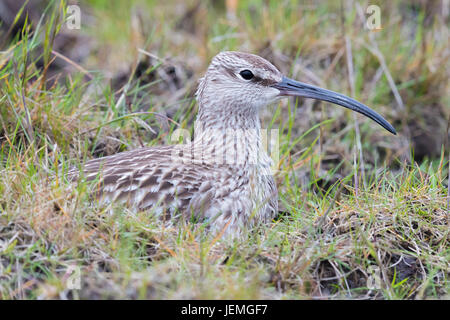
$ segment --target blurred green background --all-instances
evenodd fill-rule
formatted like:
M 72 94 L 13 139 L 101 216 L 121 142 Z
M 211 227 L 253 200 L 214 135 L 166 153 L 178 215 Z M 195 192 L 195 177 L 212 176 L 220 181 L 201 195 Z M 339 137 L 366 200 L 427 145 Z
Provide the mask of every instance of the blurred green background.
M 449 1 L 261 1 L 218 0 L 204 1 L 93 1 L 68 1 L 67 5 L 79 5 L 80 13 L 80 30 L 69 30 L 65 24 L 55 39 L 53 50 L 88 71 L 91 78 L 98 77 L 113 83 L 113 88 L 118 89 L 132 77 L 134 82 L 139 81 L 141 86 L 154 82 L 139 93 L 142 99 L 133 101 L 131 109 L 142 110 L 152 108 L 171 116 L 178 110 L 182 99 L 192 97 L 196 84 L 213 56 L 222 50 L 239 50 L 259 54 L 272 62 L 286 74 L 294 78 L 353 96 L 379 112 L 397 128 L 399 136 L 390 136 L 365 119 L 359 118 L 361 135 L 358 139 L 368 165 L 386 160 L 389 165 L 396 159 L 438 159 L 448 140 L 448 123 L 450 115 L 449 64 Z M 329 118 L 335 119 L 320 128 L 320 150 L 325 160 L 329 157 L 333 165 L 353 153 L 355 119 L 350 112 L 312 101 L 299 101 L 293 135 L 298 136 L 312 126 Z M 14 24 L 14 18 L 24 2 L 3 0 L 1 14 L 4 45 L 10 41 L 21 27 L 26 14 L 22 13 L 20 20 Z M 37 25 L 49 1 L 29 1 L 25 8 L 33 25 Z M 378 5 L 381 29 L 369 30 L 366 24 L 371 15 L 366 11 L 369 5 Z M 50 69 L 55 73 L 62 70 L 66 73 L 79 72 L 79 68 L 57 56 Z M 280 112 L 281 116 L 273 118 L 274 108 L 263 114 L 267 124 L 271 121 L 282 128 L 282 116 L 287 117 L 285 108 Z M 305 145 L 309 145 L 311 137 L 306 137 Z

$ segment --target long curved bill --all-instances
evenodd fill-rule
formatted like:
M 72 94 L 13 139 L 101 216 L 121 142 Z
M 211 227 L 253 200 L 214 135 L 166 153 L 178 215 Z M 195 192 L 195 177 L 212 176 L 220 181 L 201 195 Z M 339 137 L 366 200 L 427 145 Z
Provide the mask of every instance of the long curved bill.
M 382 116 L 365 105 L 349 97 L 335 92 L 311 85 L 296 81 L 286 77 L 283 77 L 282 81 L 271 86 L 280 91 L 280 95 L 310 98 L 321 100 L 333 103 L 355 111 L 364 115 L 376 122 L 391 133 L 395 135 L 396 131 L 390 123 L 385 120 Z

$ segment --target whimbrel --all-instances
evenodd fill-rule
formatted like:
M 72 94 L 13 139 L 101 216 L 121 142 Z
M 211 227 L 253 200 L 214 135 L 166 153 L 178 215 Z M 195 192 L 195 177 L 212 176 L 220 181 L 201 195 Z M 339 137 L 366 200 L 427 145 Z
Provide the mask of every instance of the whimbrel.
M 120 201 L 137 210 L 148 210 L 159 216 L 170 217 L 178 216 L 206 221 L 211 231 L 234 235 L 244 227 L 271 221 L 278 209 L 278 197 L 277 188 L 271 172 L 272 160 L 262 148 L 261 127 L 259 116 L 260 109 L 282 97 L 291 96 L 318 99 L 342 106 L 362 114 L 375 121 L 391 133 L 396 134 L 395 130 L 383 117 L 360 102 L 341 94 L 287 78 L 271 63 L 256 55 L 239 52 L 221 52 L 213 58 L 204 77 L 200 79 L 196 96 L 199 104 L 194 139 L 188 144 L 142 148 L 88 161 L 82 168 L 82 174 L 88 181 L 98 179 L 97 194 L 103 201 Z M 79 171 L 74 169 L 69 172 L 70 177 L 77 180 Z

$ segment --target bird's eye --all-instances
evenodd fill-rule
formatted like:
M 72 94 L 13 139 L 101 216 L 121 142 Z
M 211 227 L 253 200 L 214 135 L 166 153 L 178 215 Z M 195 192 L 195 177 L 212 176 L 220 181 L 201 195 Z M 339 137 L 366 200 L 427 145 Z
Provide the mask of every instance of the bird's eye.
M 252 79 L 254 77 L 253 73 L 249 70 L 245 69 L 247 70 L 243 70 L 240 72 L 240 76 L 241 75 L 243 79 L 248 80 Z

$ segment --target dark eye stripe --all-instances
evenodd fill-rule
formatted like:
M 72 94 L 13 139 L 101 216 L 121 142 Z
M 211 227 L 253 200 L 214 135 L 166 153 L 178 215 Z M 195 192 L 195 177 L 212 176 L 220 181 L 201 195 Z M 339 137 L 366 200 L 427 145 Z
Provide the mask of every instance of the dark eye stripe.
M 254 82 L 259 84 L 263 86 L 269 86 L 273 85 L 278 82 L 270 79 L 264 79 L 256 76 L 251 80 Z

